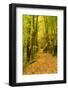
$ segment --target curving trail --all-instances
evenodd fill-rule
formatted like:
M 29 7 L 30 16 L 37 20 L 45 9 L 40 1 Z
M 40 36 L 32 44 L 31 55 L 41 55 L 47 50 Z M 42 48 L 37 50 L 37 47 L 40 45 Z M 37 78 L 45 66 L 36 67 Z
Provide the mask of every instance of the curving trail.
M 42 50 L 41 50 L 37 53 L 36 62 L 33 63 L 29 65 L 25 68 L 24 75 L 35 74 L 50 74 L 57 73 L 57 58 L 56 57 L 51 55 L 52 54 L 42 52 Z

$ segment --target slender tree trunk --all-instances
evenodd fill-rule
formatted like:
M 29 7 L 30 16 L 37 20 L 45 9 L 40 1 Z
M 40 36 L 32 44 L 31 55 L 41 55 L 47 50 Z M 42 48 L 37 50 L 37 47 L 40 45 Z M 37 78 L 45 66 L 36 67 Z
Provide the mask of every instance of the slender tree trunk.
M 32 16 L 31 25 L 31 61 L 33 58 L 33 54 L 34 50 L 33 45 L 34 47 L 34 22 L 35 24 L 34 20 L 35 16 Z
M 37 52 L 38 48 L 38 16 L 36 16 L 36 29 L 35 33 L 36 31 L 35 36 L 36 48 L 37 46 L 36 50 Z
M 38 46 L 37 41 L 37 34 L 38 22 L 38 16 L 33 16 L 32 19 L 32 26 L 33 30 L 32 33 L 31 46 L 31 59 L 33 59 L 37 50 L 37 44 Z
M 45 44 L 44 51 L 47 52 L 48 48 L 49 41 L 48 40 L 48 21 L 47 17 L 48 16 L 44 17 L 45 29 L 44 38 L 45 36 Z

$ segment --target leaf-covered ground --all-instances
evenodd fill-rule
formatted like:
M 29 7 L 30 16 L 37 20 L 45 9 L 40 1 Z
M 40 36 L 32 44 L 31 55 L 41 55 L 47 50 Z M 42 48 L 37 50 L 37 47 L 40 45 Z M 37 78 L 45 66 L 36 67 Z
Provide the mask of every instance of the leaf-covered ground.
M 28 65 L 24 70 L 24 75 L 35 74 L 48 74 L 57 73 L 57 57 L 52 55 L 48 53 L 45 53 L 40 50 L 37 54 L 36 60 L 37 61 L 33 63 Z

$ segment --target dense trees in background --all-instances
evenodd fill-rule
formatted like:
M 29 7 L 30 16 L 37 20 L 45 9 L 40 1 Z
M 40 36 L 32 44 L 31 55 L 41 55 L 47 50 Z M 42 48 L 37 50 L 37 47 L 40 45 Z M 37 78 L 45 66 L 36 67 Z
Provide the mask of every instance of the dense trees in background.
M 39 16 L 27 15 L 23 15 L 22 18 L 22 23 L 23 21 L 22 25 L 23 23 L 22 27 L 23 25 L 22 29 L 23 27 L 22 32 L 22 40 L 23 44 L 22 42 L 23 46 L 22 44 L 23 48 L 23 57 L 24 61 L 23 59 L 24 63 L 24 67 L 30 63 L 34 62 L 36 56 L 39 51 L 42 50 L 42 52 L 47 53 L 51 53 L 53 55 L 57 55 L 57 16 Z

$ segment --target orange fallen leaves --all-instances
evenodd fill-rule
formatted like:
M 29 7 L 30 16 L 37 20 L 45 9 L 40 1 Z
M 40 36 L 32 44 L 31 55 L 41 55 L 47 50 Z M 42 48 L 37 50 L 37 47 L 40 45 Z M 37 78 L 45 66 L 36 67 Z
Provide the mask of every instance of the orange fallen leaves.
M 37 74 L 50 74 L 57 73 L 57 58 L 56 57 L 51 55 L 52 54 L 46 53 L 41 52 L 37 54 L 36 62 L 33 63 L 27 66 L 24 70 L 24 75 Z

